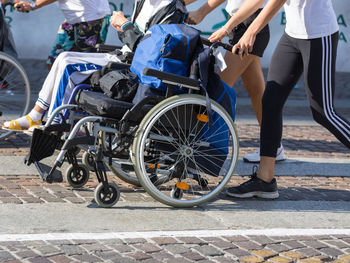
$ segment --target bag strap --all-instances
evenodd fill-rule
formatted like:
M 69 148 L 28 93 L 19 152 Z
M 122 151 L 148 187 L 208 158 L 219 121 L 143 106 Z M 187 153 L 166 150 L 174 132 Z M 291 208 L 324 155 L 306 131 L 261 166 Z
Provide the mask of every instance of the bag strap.
M 210 130 L 212 127 L 212 113 L 211 104 L 208 92 L 207 93 L 208 78 L 208 74 L 210 62 L 210 50 L 209 48 L 205 48 L 199 53 L 198 58 L 198 65 L 200 80 L 200 84 L 205 93 L 206 99 L 207 112 L 208 112 L 209 126 Z

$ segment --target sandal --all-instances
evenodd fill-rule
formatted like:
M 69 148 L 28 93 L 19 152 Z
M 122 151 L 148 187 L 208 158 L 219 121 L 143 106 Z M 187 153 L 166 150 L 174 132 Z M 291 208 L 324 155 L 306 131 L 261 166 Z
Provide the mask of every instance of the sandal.
M 4 129 L 12 131 L 21 131 L 26 130 L 34 126 L 41 125 L 41 120 L 37 121 L 32 121 L 32 119 L 28 116 L 30 115 L 25 115 L 26 118 L 29 123 L 29 127 L 24 127 L 20 126 L 20 125 L 17 120 L 14 120 L 7 122 L 4 123 L 3 128 Z

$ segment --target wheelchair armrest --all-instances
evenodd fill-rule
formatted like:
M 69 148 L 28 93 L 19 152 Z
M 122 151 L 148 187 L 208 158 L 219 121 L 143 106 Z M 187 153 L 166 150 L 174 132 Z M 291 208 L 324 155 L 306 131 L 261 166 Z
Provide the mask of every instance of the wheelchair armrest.
M 95 48 L 97 49 L 97 53 L 98 52 L 104 53 L 111 52 L 117 49 L 121 49 L 123 47 L 119 46 L 110 45 L 100 44 L 96 44 Z
M 120 62 L 116 62 L 110 61 L 105 67 L 112 70 L 119 70 L 131 68 L 129 67 L 132 65 L 124 63 Z
M 143 74 L 148 76 L 155 77 L 162 81 L 164 83 L 180 86 L 196 90 L 200 90 L 200 82 L 197 80 L 170 73 L 165 72 L 156 70 L 154 69 L 146 68 L 143 70 Z

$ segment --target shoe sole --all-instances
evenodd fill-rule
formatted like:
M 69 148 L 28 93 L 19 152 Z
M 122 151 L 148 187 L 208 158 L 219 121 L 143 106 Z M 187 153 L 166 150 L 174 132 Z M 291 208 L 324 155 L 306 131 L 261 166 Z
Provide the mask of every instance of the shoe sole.
M 243 158 L 243 161 L 247 163 L 254 163 L 255 164 L 260 163 L 260 159 L 259 161 L 250 161 L 249 159 Z M 285 161 L 287 158 L 283 159 L 281 159 L 277 160 L 276 158 L 276 162 L 278 162 Z
M 279 195 L 278 191 L 274 192 L 263 192 L 258 191 L 254 192 L 251 192 L 243 194 L 236 194 L 228 192 L 226 192 L 226 194 L 232 197 L 242 198 L 246 198 L 257 197 L 267 199 L 276 199 L 280 196 Z
M 14 129 L 10 129 L 6 127 L 2 126 L 1 129 L 8 131 L 19 132 L 23 132 L 27 129 L 18 130 Z
M 31 135 L 33 135 L 33 131 L 27 130 L 23 130 L 22 132 L 27 135 L 33 136 Z

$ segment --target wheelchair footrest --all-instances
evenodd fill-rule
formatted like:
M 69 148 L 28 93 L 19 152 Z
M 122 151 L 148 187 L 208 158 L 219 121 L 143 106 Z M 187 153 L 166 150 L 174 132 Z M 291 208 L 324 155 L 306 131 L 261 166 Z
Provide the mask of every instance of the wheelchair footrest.
M 29 154 L 25 157 L 25 162 L 28 166 L 33 163 L 41 160 L 48 157 L 52 156 L 55 150 L 60 148 L 62 144 L 62 140 L 56 135 L 39 129 L 34 129 L 33 135 L 32 137 L 30 150 Z
M 35 165 L 39 173 L 43 180 L 44 181 L 48 183 L 58 182 L 62 182 L 63 180 L 62 174 L 60 171 L 56 170 L 57 166 L 58 165 L 55 165 L 51 168 L 48 166 L 39 162 L 35 162 Z

